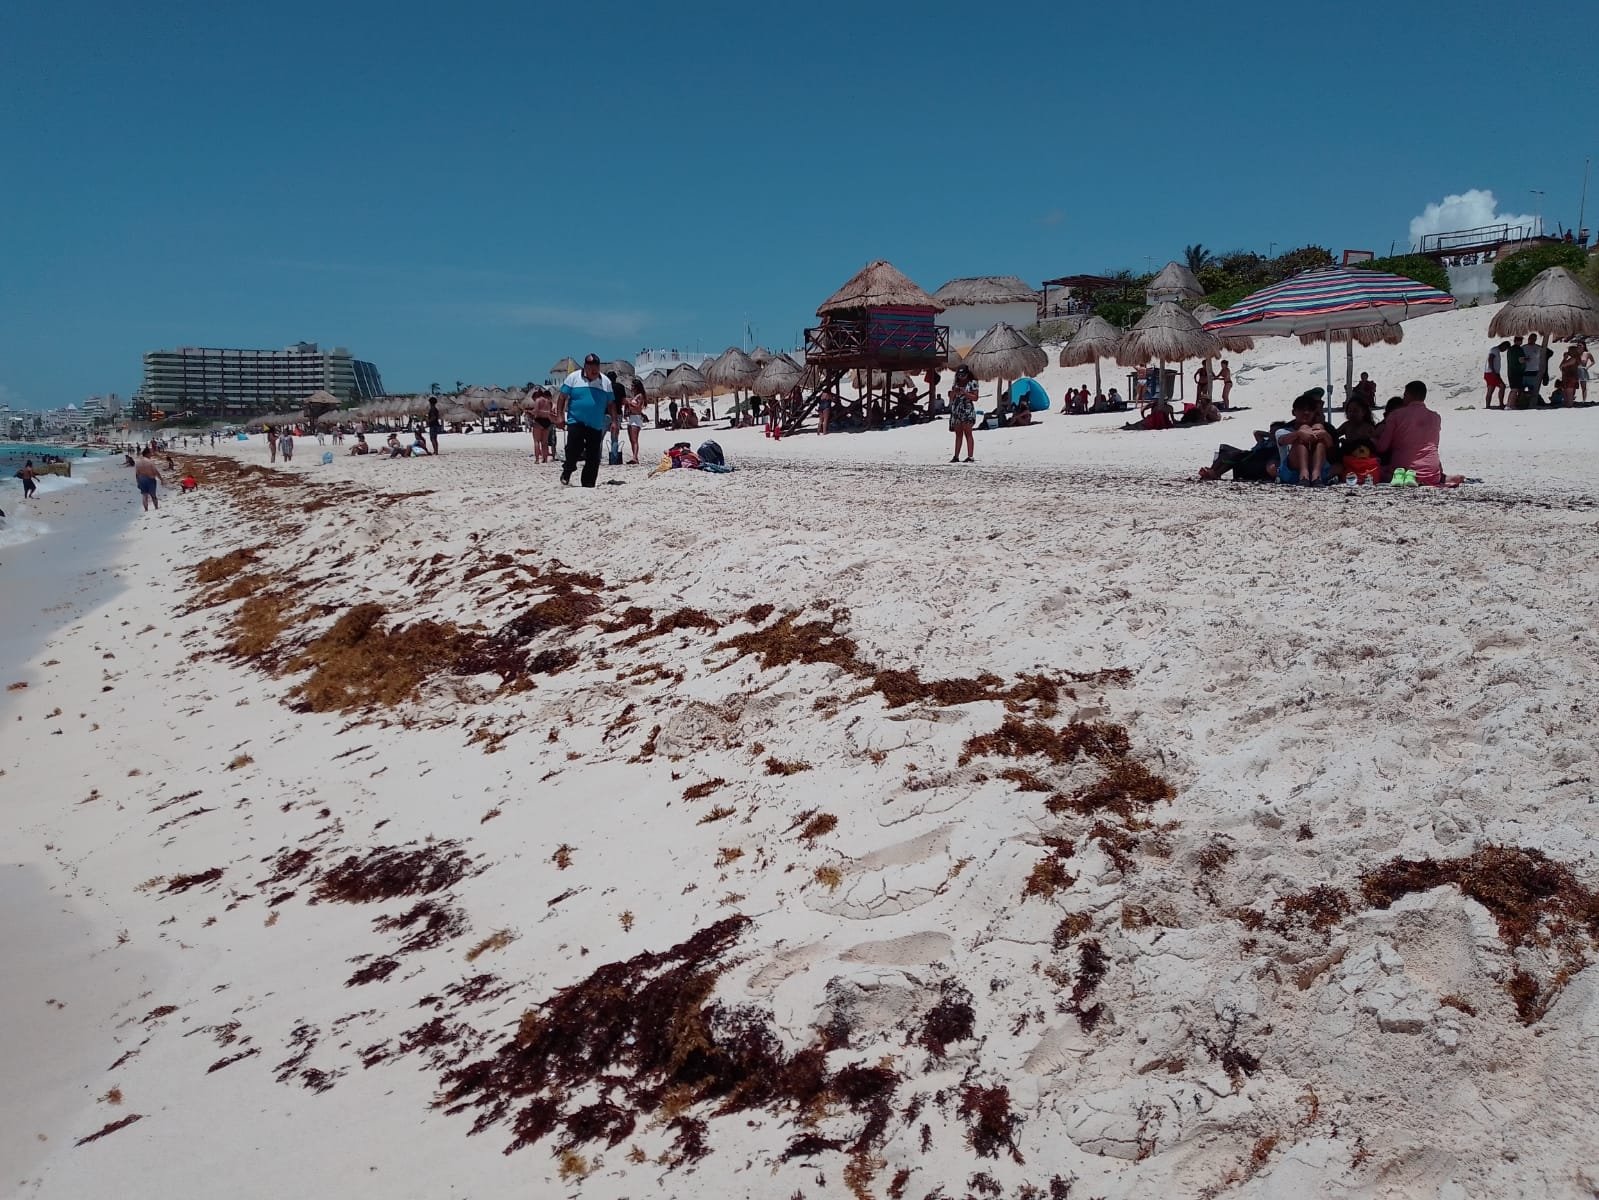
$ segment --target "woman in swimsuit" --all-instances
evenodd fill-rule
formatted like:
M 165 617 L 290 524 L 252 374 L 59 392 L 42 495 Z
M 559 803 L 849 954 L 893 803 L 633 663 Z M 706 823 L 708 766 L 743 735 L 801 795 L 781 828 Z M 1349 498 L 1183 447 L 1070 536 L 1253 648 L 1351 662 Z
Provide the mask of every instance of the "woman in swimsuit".
M 547 390 L 540 388 L 535 392 L 531 402 L 530 413 L 534 426 L 532 433 L 534 448 L 534 459 L 537 464 L 551 462 L 550 432 L 553 426 L 554 408 L 553 398 Z
M 1216 378 L 1222 385 L 1222 389 L 1219 407 L 1225 409 L 1230 407 L 1230 395 L 1233 379 L 1228 360 L 1221 360 L 1217 373 Z
M 631 454 L 630 463 L 636 465 L 639 461 L 639 445 L 640 431 L 644 423 L 644 411 L 648 400 L 642 381 L 634 378 L 631 391 L 624 401 L 624 409 Z

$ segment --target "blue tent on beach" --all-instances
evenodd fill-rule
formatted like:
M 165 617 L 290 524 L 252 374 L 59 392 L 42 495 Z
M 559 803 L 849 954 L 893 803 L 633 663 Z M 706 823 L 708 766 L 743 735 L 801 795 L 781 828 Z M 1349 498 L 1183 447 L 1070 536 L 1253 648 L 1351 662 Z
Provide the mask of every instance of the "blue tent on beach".
M 1025 402 L 1030 411 L 1036 412 L 1047 411 L 1050 405 L 1050 399 L 1044 388 L 1035 378 L 1024 377 L 1014 381 L 1009 388 L 1012 405 L 1019 406 Z

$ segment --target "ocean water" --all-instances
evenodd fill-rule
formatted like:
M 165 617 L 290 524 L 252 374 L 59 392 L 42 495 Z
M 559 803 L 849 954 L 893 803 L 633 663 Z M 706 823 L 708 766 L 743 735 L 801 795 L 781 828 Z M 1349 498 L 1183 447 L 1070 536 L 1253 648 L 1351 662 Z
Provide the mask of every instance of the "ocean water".
M 0 442 L 0 515 L 0 547 L 14 546 L 48 533 L 50 526 L 29 510 L 33 507 L 23 501 L 21 482 L 14 477 L 24 463 L 31 458 L 38 466 L 44 454 L 51 453 L 72 460 L 74 474 L 70 477 L 40 475 L 37 480 L 40 497 L 84 486 L 90 471 L 106 457 L 92 453 L 85 460 L 82 450 L 40 443 L 22 443 Z

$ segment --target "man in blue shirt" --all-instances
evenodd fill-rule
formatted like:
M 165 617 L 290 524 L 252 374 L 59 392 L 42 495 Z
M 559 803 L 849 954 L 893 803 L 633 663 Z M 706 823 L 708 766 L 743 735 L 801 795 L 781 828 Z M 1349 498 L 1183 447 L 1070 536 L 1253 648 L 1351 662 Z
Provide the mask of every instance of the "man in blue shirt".
M 561 480 L 562 485 L 568 485 L 579 459 L 583 461 L 581 481 L 583 487 L 596 487 L 604 433 L 608 429 L 614 434 L 618 432 L 617 406 L 611 383 L 601 371 L 598 355 L 588 354 L 580 370 L 572 372 L 560 386 L 556 427 L 568 431 Z

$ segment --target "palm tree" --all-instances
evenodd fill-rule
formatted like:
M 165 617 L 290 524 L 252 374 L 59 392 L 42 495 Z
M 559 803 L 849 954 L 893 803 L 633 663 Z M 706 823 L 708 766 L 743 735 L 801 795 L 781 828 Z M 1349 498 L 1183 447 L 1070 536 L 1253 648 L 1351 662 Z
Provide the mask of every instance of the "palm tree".
M 1185 247 L 1184 251 L 1186 263 L 1190 271 L 1197 275 L 1200 271 L 1209 266 L 1215 261 L 1215 255 L 1201 244 L 1193 244 Z

